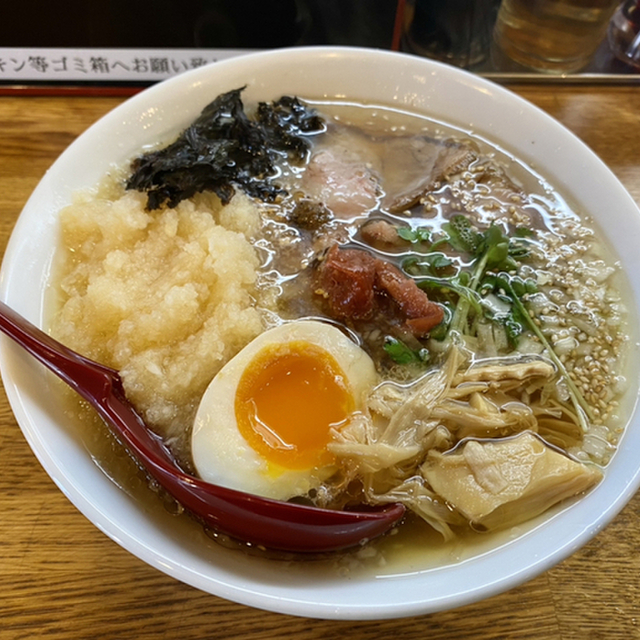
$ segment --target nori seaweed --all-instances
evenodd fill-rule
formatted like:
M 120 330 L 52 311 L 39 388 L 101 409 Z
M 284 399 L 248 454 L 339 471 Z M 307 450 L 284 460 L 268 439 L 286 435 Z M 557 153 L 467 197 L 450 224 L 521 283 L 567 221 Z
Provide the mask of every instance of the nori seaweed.
M 255 119 L 250 119 L 245 112 L 241 98 L 244 87 L 222 94 L 202 110 L 201 114 L 173 143 L 162 149 L 144 154 L 131 162 L 132 173 L 125 188 L 147 192 L 147 210 L 154 210 L 166 205 L 173 207 L 196 193 L 208 190 L 216 193 L 224 204 L 228 203 L 235 193 L 235 187 L 241 187 L 247 194 L 271 203 L 285 191 L 269 179 L 276 173 L 275 164 L 278 157 L 286 153 L 292 161 L 302 162 L 308 154 L 310 143 L 306 136 L 325 131 L 326 126 L 322 118 L 295 97 L 284 96 L 274 103 L 259 103 Z

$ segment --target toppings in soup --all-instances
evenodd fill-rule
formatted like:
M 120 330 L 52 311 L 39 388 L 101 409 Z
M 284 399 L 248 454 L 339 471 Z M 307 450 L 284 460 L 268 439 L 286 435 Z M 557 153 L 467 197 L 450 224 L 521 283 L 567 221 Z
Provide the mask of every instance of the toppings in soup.
M 619 276 L 595 230 L 535 173 L 486 141 L 419 116 L 364 105 L 308 104 L 290 96 L 246 111 L 238 89 L 216 98 L 174 142 L 139 157 L 62 211 L 62 265 L 57 284 L 61 303 L 52 323 L 53 334 L 73 348 L 121 371 L 127 395 L 186 467 L 208 481 L 257 494 L 333 508 L 400 501 L 447 540 L 466 529 L 493 530 L 520 523 L 588 490 L 600 480 L 624 424 L 622 355 L 627 339 Z

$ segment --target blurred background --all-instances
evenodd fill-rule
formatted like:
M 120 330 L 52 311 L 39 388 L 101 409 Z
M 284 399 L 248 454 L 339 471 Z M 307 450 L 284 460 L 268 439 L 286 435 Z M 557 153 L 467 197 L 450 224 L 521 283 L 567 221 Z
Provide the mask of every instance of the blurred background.
M 192 50 L 212 54 L 201 63 L 249 50 L 311 45 L 346 45 L 398 50 L 446 62 L 498 79 L 534 79 L 544 73 L 587 73 L 607 80 L 640 81 L 640 0 L 494 0 L 152 0 L 111 0 L 96 3 L 83 0 L 61 0 L 44 3 L 40 0 L 5 1 L 0 19 L 0 85 L 15 81 L 31 67 L 31 81 L 44 71 L 44 59 L 35 58 L 37 50 Z M 581 49 L 590 37 L 595 47 L 573 66 L 553 50 L 571 44 L 566 34 L 574 34 L 574 46 Z M 165 76 L 184 70 L 192 64 L 183 60 L 167 67 Z M 72 56 L 65 60 L 65 71 L 86 62 Z M 543 50 L 552 63 L 540 65 L 535 55 Z M 533 58 L 524 58 L 517 50 L 522 46 L 533 52 Z M 110 65 L 128 66 L 111 59 Z M 150 75 L 146 80 L 163 78 Z
M 343 44 L 391 48 L 398 1 L 394 0 L 110 0 L 103 2 L 89 2 L 85 0 L 60 0 L 53 2 L 38 0 L 20 0 L 4 3 L 0 25 L 0 46 L 4 47 L 181 48 L 268 48 L 320 44 Z

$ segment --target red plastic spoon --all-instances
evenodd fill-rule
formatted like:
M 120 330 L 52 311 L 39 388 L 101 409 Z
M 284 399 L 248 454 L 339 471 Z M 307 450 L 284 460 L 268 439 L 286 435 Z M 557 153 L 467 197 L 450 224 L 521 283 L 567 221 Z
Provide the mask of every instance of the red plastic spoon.
M 267 499 L 207 483 L 183 472 L 159 437 L 149 430 L 125 397 L 120 377 L 117 371 L 88 359 L 66 347 L 41 331 L 6 305 L 0 301 L 0 329 L 56 374 L 93 406 L 115 435 L 154 479 L 195 517 L 211 527 L 240 540 L 271 549 L 300 552 L 320 552 L 335 551 L 357 545 L 385 533 L 403 516 L 405 509 L 398 503 L 361 511 L 341 511 L 322 509 Z

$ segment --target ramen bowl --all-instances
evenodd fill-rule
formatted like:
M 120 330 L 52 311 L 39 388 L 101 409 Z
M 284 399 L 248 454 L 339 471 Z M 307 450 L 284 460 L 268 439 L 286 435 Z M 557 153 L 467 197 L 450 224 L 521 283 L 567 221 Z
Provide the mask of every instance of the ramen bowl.
M 392 553 L 382 561 L 370 547 L 328 558 L 275 557 L 209 537 L 192 521 L 154 508 L 123 488 L 97 463 L 84 437 L 70 426 L 57 383 L 14 345 L 3 339 L 0 345 L 0 364 L 7 395 L 24 436 L 47 473 L 75 506 L 105 534 L 143 561 L 180 581 L 217 596 L 257 608 L 306 617 L 363 620 L 413 616 L 462 606 L 510 589 L 542 573 L 586 543 L 611 521 L 637 490 L 640 480 L 640 420 L 635 409 L 637 348 L 632 348 L 628 395 L 629 422 L 601 482 L 586 495 L 524 526 L 472 548 L 435 559 L 429 555 Z M 115 166 L 122 166 L 144 147 L 168 139 L 187 126 L 212 99 L 220 93 L 246 85 L 244 102 L 276 99 L 285 94 L 311 99 L 348 101 L 385 106 L 425 116 L 487 140 L 539 171 L 574 208 L 594 220 L 625 273 L 637 273 L 640 263 L 635 238 L 640 237 L 640 210 L 610 170 L 580 141 L 552 118 L 502 87 L 455 68 L 407 55 L 366 49 L 322 47 L 272 51 L 238 57 L 194 70 L 149 88 L 122 104 L 81 135 L 50 168 L 25 206 L 12 235 L 2 268 L 1 298 L 32 322 L 43 326 L 57 242 L 58 214 L 77 190 L 93 186 Z M 640 282 L 629 282 L 629 314 L 635 318 L 640 311 Z

